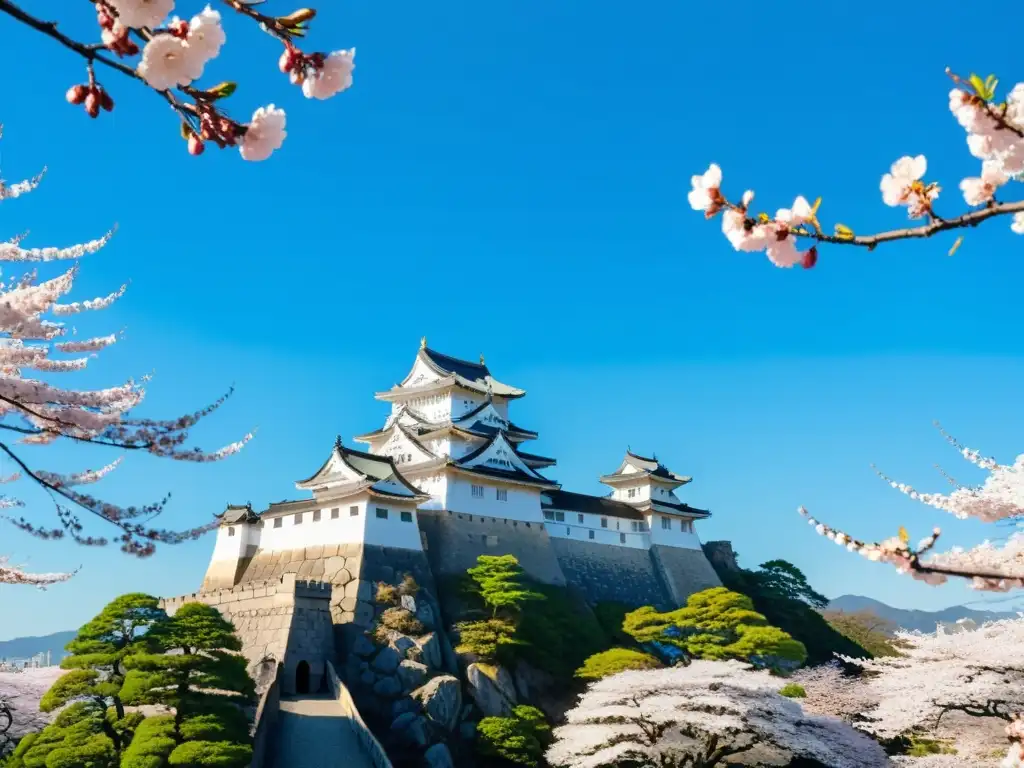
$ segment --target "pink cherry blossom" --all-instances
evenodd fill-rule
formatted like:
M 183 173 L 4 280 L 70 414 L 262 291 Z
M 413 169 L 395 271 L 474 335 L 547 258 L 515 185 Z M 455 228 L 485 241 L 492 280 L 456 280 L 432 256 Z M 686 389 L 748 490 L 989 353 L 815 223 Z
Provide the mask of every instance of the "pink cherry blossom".
M 157 27 L 167 18 L 174 6 L 174 0 L 107 0 L 117 13 L 119 21 L 127 27 L 138 28 L 146 27 L 153 28 Z
M 1024 234 L 1024 212 L 1020 212 L 1015 214 L 1014 215 L 1010 227 L 1013 232 L 1017 234 Z
M 755 252 L 764 251 L 767 247 L 769 239 L 769 234 L 765 226 L 755 224 L 747 228 L 746 216 L 742 211 L 728 209 L 723 212 L 722 227 L 723 232 L 735 249 L 739 251 Z
M 992 161 L 987 161 L 983 164 L 981 176 L 965 178 L 960 184 L 966 203 L 973 206 L 981 205 L 991 201 L 997 188 L 1004 184 L 1009 180 L 1000 165 Z
M 208 5 L 205 9 L 190 20 L 186 42 L 190 53 L 197 61 L 201 61 L 203 65 L 218 55 L 222 46 L 226 41 L 226 36 L 221 24 L 221 14 Z
M 925 185 L 920 181 L 927 170 L 927 162 L 925 156 L 919 155 L 915 157 L 903 156 L 891 166 L 891 171 L 882 177 L 880 187 L 885 204 L 894 207 L 906 204 L 910 218 L 919 218 L 929 211 L 931 201 L 938 197 L 940 189 L 937 185 Z
M 693 176 L 691 180 L 692 188 L 688 195 L 688 201 L 693 209 L 703 211 L 707 217 L 715 214 L 721 207 L 721 200 L 720 187 L 722 180 L 722 173 L 720 167 L 716 164 L 712 163 L 704 174 Z
M 302 84 L 303 93 L 308 98 L 327 99 L 349 88 L 353 81 L 352 73 L 354 69 L 355 48 L 336 51 L 327 56 L 322 67 L 315 72 L 306 76 Z
M 254 113 L 241 142 L 239 147 L 241 155 L 245 160 L 254 161 L 261 161 L 269 158 L 273 152 L 281 147 L 287 134 L 285 130 L 286 118 L 285 112 L 272 104 L 266 107 L 260 107 Z
M 177 86 L 186 85 L 201 76 L 205 61 L 191 53 L 186 42 L 171 34 L 157 34 L 147 42 L 142 52 L 142 59 L 137 69 L 138 73 L 152 87 L 157 90 L 168 90 Z
M 809 221 L 813 215 L 812 208 L 806 199 L 802 196 L 797 196 L 791 209 L 779 209 L 776 214 L 776 219 L 785 223 L 792 227 L 797 227 Z

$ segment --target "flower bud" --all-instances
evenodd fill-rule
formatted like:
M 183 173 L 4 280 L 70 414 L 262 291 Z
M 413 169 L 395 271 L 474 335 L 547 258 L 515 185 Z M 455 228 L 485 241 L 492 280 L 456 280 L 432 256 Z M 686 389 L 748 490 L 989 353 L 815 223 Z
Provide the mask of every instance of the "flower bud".
M 114 107 L 114 102 L 112 98 L 104 89 L 99 89 L 99 95 L 101 107 L 106 111 L 111 112 Z
M 285 48 L 279 59 L 279 68 L 282 73 L 286 73 L 290 71 L 294 65 L 295 59 L 294 50 L 290 48 Z
M 97 117 L 99 113 L 101 104 L 100 105 L 101 99 L 95 90 L 91 90 L 87 95 L 84 102 L 86 111 L 92 119 Z
M 201 139 L 194 134 L 190 136 L 188 143 L 188 151 L 191 155 L 196 156 L 202 154 L 205 148 L 205 145 Z
M 71 104 L 80 104 L 85 100 L 88 93 L 88 88 L 84 85 L 80 84 L 71 87 L 66 94 L 66 100 Z
M 816 246 L 812 246 L 808 251 L 803 254 L 802 263 L 803 268 L 808 269 L 813 268 L 817 262 L 818 254 Z

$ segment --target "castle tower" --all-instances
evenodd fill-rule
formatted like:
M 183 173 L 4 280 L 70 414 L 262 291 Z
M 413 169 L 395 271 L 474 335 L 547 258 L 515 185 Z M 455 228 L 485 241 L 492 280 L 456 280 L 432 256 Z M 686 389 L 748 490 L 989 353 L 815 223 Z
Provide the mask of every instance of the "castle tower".
M 230 588 L 238 582 L 248 563 L 255 554 L 260 542 L 260 519 L 249 504 L 243 505 L 228 505 L 226 509 L 218 515 L 220 522 L 217 532 L 213 554 L 202 584 L 202 590 Z
M 423 339 L 409 374 L 391 389 L 376 393 L 376 399 L 391 403 L 391 411 L 382 428 L 354 438 L 368 445 L 371 453 L 391 457 L 404 476 L 432 498 L 420 508 L 481 514 L 542 525 L 540 491 L 559 486 L 537 470 L 556 464 L 554 459 L 520 451 L 523 442 L 537 438 L 537 432 L 515 425 L 509 418 L 510 402 L 526 395 L 524 390 L 505 384 L 493 377 L 482 357 L 479 363 L 458 359 L 430 349 Z
M 710 517 L 709 512 L 691 507 L 679 500 L 675 493 L 676 489 L 691 482 L 691 477 L 683 476 L 669 470 L 655 458 L 642 457 L 627 450 L 624 459 L 613 473 L 602 476 L 599 481 L 612 488 L 611 499 L 628 504 L 643 514 L 651 532 L 651 542 L 675 546 L 700 546 L 695 534 L 694 520 Z

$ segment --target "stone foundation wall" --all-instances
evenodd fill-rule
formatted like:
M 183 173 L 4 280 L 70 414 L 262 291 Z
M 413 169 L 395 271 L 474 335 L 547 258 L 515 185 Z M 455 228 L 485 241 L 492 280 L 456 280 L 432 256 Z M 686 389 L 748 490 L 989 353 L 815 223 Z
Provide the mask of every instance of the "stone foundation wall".
M 171 616 L 183 605 L 190 602 L 200 602 L 216 607 L 233 625 L 243 644 L 242 652 L 254 677 L 264 660 L 269 659 L 282 663 L 279 681 L 283 694 L 295 693 L 296 671 L 301 660 L 309 664 L 311 690 L 316 691 L 325 674 L 327 660 L 334 657 L 334 640 L 331 616 L 332 589 L 330 584 L 298 581 L 293 574 L 286 574 L 278 580 L 249 582 L 230 589 L 200 592 L 162 600 L 160 605 Z
M 475 565 L 479 555 L 514 555 L 528 574 L 541 582 L 562 586 L 566 583 L 544 524 L 512 521 L 506 519 L 442 511 L 420 510 L 418 517 L 421 531 L 425 534 L 428 560 L 435 575 L 463 573 Z
M 710 562 L 702 550 L 660 546 L 655 544 L 651 549 L 651 557 L 657 566 L 661 576 L 668 588 L 673 604 L 684 605 L 689 596 L 705 589 L 721 586 L 721 582 Z
M 676 606 L 648 550 L 611 546 L 570 539 L 552 538 L 551 543 L 569 585 L 579 591 L 591 605 L 607 601 L 621 602 L 633 606 L 653 605 L 660 610 L 668 610 Z

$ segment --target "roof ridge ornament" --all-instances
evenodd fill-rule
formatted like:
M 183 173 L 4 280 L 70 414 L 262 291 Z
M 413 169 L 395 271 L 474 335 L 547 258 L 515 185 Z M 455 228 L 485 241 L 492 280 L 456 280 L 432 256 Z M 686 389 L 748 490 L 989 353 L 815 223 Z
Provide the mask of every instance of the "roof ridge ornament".
M 335 439 L 334 448 L 340 451 L 343 447 L 343 443 L 342 438 L 340 434 L 338 434 Z
M 425 335 L 421 337 L 420 344 L 420 348 L 421 350 L 426 348 L 427 344 L 427 338 Z
M 480 354 L 479 359 L 480 365 L 485 365 L 485 358 L 483 354 Z

